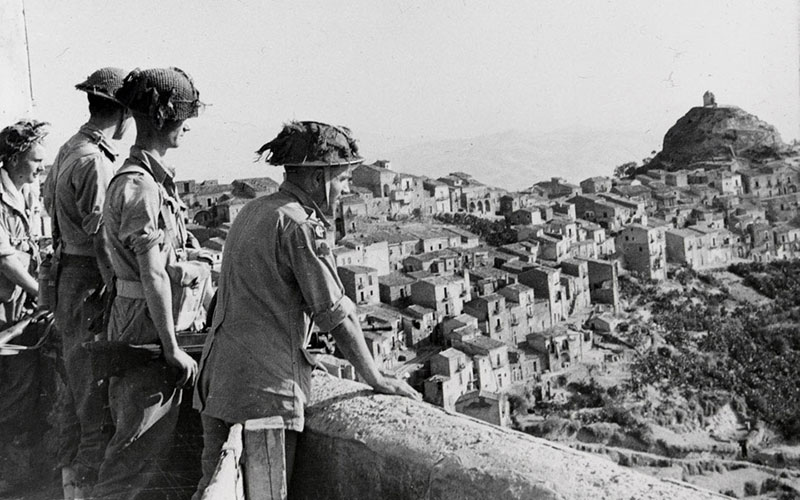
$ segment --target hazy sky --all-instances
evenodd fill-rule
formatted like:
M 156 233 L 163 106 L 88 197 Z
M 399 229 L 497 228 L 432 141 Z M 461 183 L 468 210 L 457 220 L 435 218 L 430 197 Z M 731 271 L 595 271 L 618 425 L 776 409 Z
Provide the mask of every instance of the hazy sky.
M 667 129 L 692 106 L 700 105 L 704 90 L 713 90 L 719 103 L 733 103 L 776 126 L 786 141 L 800 136 L 798 9 L 796 0 L 544 1 L 387 1 L 359 0 L 287 1 L 26 0 L 36 116 L 54 123 L 53 146 L 64 141 L 87 117 L 85 97 L 73 87 L 98 66 L 143 67 L 176 65 L 193 75 L 203 100 L 212 104 L 192 125 L 183 147 L 169 153 L 168 160 L 178 168 L 180 177 L 229 179 L 275 172 L 274 167 L 252 165 L 255 150 L 278 132 L 284 120 L 311 119 L 349 126 L 360 140 L 366 158 L 386 157 L 395 148 L 415 142 L 476 136 L 511 129 L 538 132 L 577 126 L 602 129 L 621 129 L 652 138 L 656 150 Z M 424 174 L 424 166 L 403 165 L 406 171 Z

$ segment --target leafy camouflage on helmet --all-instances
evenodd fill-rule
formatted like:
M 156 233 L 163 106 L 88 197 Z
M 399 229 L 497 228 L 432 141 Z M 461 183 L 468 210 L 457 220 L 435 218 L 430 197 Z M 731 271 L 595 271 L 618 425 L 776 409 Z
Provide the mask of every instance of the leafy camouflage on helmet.
M 350 165 L 362 162 L 363 158 L 359 156 L 356 141 L 351 135 L 351 131 L 345 127 L 338 127 L 322 123 L 310 121 L 293 121 L 285 125 L 276 138 L 261 147 L 257 152 L 260 158 L 264 157 L 267 162 L 273 165 L 292 166 L 329 166 Z
M 4 163 L 16 154 L 26 152 L 35 144 L 41 142 L 48 133 L 47 127 L 50 123 L 34 120 L 20 120 L 14 124 L 6 127 L 0 131 L 0 163 Z
M 198 116 L 199 110 L 205 106 L 199 99 L 199 92 L 196 88 L 190 76 L 178 68 L 172 67 L 141 70 L 137 68 L 128 74 L 124 80 L 122 87 L 116 93 L 117 100 L 127 107 L 135 114 L 143 115 L 150 118 L 160 129 L 166 120 L 183 120 Z
M 122 87 L 123 81 L 128 72 L 120 68 L 108 67 L 99 69 L 88 76 L 86 80 L 76 85 L 75 89 L 112 100 L 116 102 L 115 93 Z

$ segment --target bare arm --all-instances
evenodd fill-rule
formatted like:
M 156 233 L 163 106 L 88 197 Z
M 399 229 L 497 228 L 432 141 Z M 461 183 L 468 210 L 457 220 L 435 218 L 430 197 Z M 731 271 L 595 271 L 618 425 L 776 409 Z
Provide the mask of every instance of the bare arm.
M 33 297 L 38 297 L 38 283 L 36 279 L 29 274 L 25 265 L 18 259 L 16 255 L 8 255 L 0 258 L 0 272 L 13 283 L 19 286 L 29 295 Z
M 344 320 L 331 331 L 337 344 L 345 356 L 354 366 L 356 370 L 377 393 L 392 394 L 410 397 L 417 400 L 421 399 L 421 395 L 402 380 L 384 376 L 378 369 L 367 346 L 357 318 L 354 314 L 349 314 Z
M 159 336 L 167 363 L 181 371 L 181 378 L 178 385 L 184 385 L 188 382 L 194 383 L 197 372 L 197 364 L 191 357 L 179 348 L 175 335 L 172 305 L 171 285 L 165 267 L 164 258 L 160 251 L 158 245 L 154 245 L 144 253 L 136 256 L 140 269 L 140 277 L 143 288 L 148 309 Z

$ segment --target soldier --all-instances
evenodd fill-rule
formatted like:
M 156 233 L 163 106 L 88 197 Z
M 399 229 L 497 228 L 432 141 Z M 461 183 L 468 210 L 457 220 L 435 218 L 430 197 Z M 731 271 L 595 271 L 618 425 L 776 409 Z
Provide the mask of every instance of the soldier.
M 75 88 L 88 94 L 90 118 L 60 149 L 45 184 L 43 193 L 46 207 L 52 216 L 54 248 L 57 256 L 57 301 L 55 311 L 55 323 L 62 340 L 62 351 L 67 389 L 67 395 L 61 422 L 61 442 L 60 458 L 65 498 L 84 498 L 96 480 L 108 437 L 102 430 L 105 386 L 99 386 L 92 380 L 91 354 L 81 345 L 94 339 L 94 332 L 87 327 L 103 312 L 100 292 L 104 283 L 111 284 L 110 262 L 104 243 L 102 224 L 102 209 L 108 184 L 114 173 L 113 163 L 118 156 L 110 139 L 122 139 L 129 122 L 129 112 L 113 97 L 128 72 L 118 68 L 103 68 L 94 72 Z
M 197 116 L 200 108 L 199 93 L 189 75 L 177 68 L 133 70 L 125 79 L 115 97 L 131 110 L 136 124 L 137 134 L 129 156 L 108 187 L 103 213 L 103 222 L 116 283 L 116 294 L 109 315 L 108 335 L 110 340 L 138 345 L 159 344 L 164 357 L 129 369 L 109 381 L 109 398 L 115 430 L 108 444 L 93 495 L 99 498 L 136 498 L 153 480 L 158 458 L 163 459 L 170 446 L 177 420 L 183 385 L 194 382 L 197 369 L 196 362 L 177 345 L 172 296 L 176 287 L 170 280 L 185 259 L 186 228 L 174 181 L 174 171 L 163 162 L 168 149 L 179 147 L 184 134 L 189 130 L 185 120 Z
M 259 155 L 269 151 L 268 163 L 285 166 L 286 175 L 278 193 L 250 201 L 237 216 L 226 239 L 214 319 L 204 349 L 194 403 L 201 412 L 204 433 L 203 476 L 194 498 L 199 498 L 209 481 L 231 425 L 251 419 L 280 416 L 285 430 L 286 480 L 291 478 L 297 435 L 304 427 L 304 407 L 309 397 L 313 361 L 306 349 L 313 321 L 320 330 L 332 333 L 340 349 L 360 374 L 377 392 L 419 398 L 419 394 L 404 382 L 381 374 L 370 354 L 361 331 L 354 303 L 346 297 L 337 273 L 331 250 L 329 215 L 347 182 L 349 167 L 362 161 L 348 129 L 314 122 L 292 122 L 275 139 L 261 148 Z
M 37 222 L 38 196 L 35 189 L 31 189 L 42 170 L 45 151 L 42 141 L 47 134 L 47 123 L 31 120 L 22 120 L 0 131 L 0 231 L 0 331 L 22 319 L 37 297 L 36 266 L 39 258 L 37 241 L 39 230 Z M 41 376 L 38 351 L 24 351 L 12 356 L 0 356 L 0 460 L 2 481 L 12 481 L 28 477 L 25 462 L 32 462 L 31 451 L 40 438 L 44 415 L 39 405 L 40 385 Z M 24 334 L 14 343 L 31 344 L 37 342 Z

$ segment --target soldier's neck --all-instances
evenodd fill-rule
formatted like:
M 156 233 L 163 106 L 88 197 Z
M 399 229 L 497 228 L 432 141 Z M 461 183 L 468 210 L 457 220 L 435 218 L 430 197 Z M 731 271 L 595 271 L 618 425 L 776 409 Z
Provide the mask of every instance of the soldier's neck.
M 138 133 L 134 144 L 143 150 L 158 158 L 163 158 L 169 148 L 165 140 L 157 134 L 144 134 Z
M 116 117 L 101 117 L 92 115 L 89 119 L 88 123 L 96 128 L 102 132 L 103 136 L 107 139 L 113 138 L 116 128 L 118 121 Z

